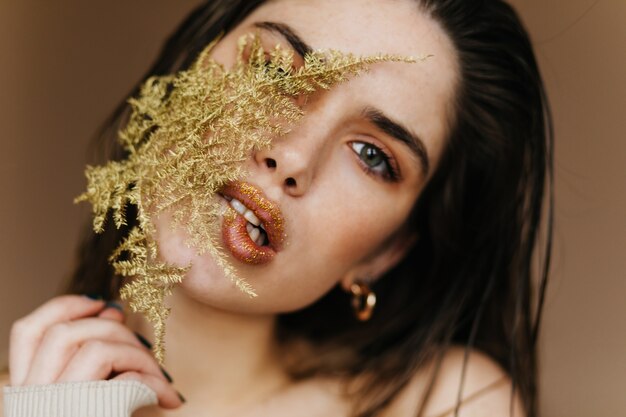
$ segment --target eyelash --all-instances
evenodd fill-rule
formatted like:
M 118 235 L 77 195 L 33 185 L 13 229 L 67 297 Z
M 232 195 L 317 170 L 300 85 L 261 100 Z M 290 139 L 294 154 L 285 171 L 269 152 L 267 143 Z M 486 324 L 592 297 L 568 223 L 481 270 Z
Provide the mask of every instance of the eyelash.
M 366 173 L 382 179 L 389 182 L 397 182 L 400 178 L 399 172 L 395 165 L 395 159 L 389 154 L 379 147 L 369 142 L 358 141 L 354 141 L 349 144 L 359 159 L 359 164 Z M 380 163 L 373 167 L 371 167 L 364 162 L 361 154 L 365 148 L 369 148 L 375 150 L 382 159 Z M 382 164 L 384 167 L 384 172 L 375 169 Z
M 349 144 L 359 159 L 359 164 L 365 173 L 381 179 L 388 182 L 397 182 L 400 178 L 399 170 L 396 167 L 396 163 L 394 158 L 384 150 L 372 143 L 359 141 L 354 141 Z M 381 164 L 385 167 L 383 172 L 376 169 L 380 164 L 374 167 L 371 167 L 366 164 L 361 157 L 360 153 L 365 147 L 369 147 L 375 150 L 382 158 Z M 268 68 L 270 63 L 269 56 L 266 55 L 265 67 Z M 360 150 L 355 149 L 355 145 L 360 146 Z
M 280 76 L 284 75 L 288 72 L 290 72 L 294 70 L 293 66 L 292 68 L 287 71 L 284 70 L 280 68 L 277 70 L 277 74 L 275 75 Z M 267 71 L 269 71 L 271 67 L 270 65 L 271 61 L 267 58 L 264 65 L 265 65 L 264 69 Z

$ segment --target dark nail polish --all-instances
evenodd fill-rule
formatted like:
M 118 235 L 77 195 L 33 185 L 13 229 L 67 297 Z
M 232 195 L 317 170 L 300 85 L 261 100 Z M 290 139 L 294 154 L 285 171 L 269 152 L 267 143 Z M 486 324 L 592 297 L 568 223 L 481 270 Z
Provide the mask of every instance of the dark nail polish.
M 136 332 L 134 332 L 134 333 L 137 338 L 143 345 L 149 349 L 153 348 L 152 347 L 152 344 L 146 339 L 143 336 Z
M 84 294 L 82 295 L 92 300 L 98 301 L 103 300 L 103 297 L 101 295 L 95 294 L 89 293 L 91 294 Z
M 181 393 L 177 391 L 178 396 L 180 400 L 184 403 L 188 402 L 186 400 Z
M 116 309 L 121 312 L 124 313 L 124 310 L 121 304 L 118 303 L 113 301 L 108 301 L 105 306 L 105 308 L 112 308 Z
M 167 379 L 169 383 L 173 383 L 173 380 L 169 373 L 162 367 L 160 367 L 160 369 L 165 378 Z

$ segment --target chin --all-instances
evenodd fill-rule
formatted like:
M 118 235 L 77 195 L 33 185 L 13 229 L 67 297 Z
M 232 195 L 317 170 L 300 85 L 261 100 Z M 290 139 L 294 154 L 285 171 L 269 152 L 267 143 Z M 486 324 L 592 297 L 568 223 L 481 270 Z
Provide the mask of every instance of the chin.
M 302 289 L 302 282 L 291 285 L 286 284 L 283 279 L 275 279 L 257 274 L 249 275 L 245 274 L 241 275 L 253 288 L 257 295 L 256 297 L 251 297 L 243 292 L 227 277 L 216 264 L 200 265 L 196 262 L 179 287 L 189 297 L 207 306 L 232 313 L 263 315 L 268 315 L 292 312 L 306 307 L 321 298 L 325 293 L 324 289 L 318 288 Z M 253 269 L 253 266 L 246 269 Z

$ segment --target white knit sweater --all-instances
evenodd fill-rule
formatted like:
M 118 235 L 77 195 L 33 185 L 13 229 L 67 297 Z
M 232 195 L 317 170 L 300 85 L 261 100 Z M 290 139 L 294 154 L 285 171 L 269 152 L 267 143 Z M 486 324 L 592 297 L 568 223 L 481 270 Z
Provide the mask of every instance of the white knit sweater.
M 4 417 L 129 417 L 136 409 L 157 403 L 156 393 L 146 385 L 138 381 L 127 380 L 119 381 L 104 381 L 74 382 L 45 385 L 38 385 L 14 387 L 8 386 L 3 387 L 4 399 Z

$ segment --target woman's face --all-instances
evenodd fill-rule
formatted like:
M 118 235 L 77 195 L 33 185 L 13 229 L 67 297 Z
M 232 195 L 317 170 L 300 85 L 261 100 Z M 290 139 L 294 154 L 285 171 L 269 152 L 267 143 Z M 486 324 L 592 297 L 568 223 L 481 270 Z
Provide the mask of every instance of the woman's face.
M 274 0 L 261 6 L 221 40 L 213 52 L 212 58 L 230 68 L 237 56 L 237 40 L 244 34 L 258 32 L 267 51 L 277 44 L 295 51 L 296 64 L 303 62 L 297 52 L 305 45 L 313 49 L 334 49 L 359 55 L 394 54 L 416 57 L 431 54 L 429 59 L 414 64 L 386 62 L 373 65 L 370 71 L 325 91 L 314 93 L 303 105 L 305 115 L 287 135 L 276 139 L 271 149 L 251 154 L 246 164 L 248 175 L 243 181 L 257 189 L 282 212 L 285 239 L 281 248 L 263 263 L 253 264 L 240 260 L 248 255 L 226 238 L 224 244 L 226 254 L 240 276 L 252 285 L 258 297 L 251 299 L 235 287 L 209 255 L 198 255 L 186 243 L 183 230 L 170 230 L 167 215 L 157 219 L 157 237 L 162 257 L 169 263 L 193 266 L 181 286 L 190 295 L 200 301 L 225 310 L 255 313 L 283 312 L 301 308 L 315 301 L 339 282 L 345 286 L 355 279 L 376 278 L 398 262 L 411 243 L 412 236 L 403 233 L 406 220 L 420 193 L 436 168 L 445 144 L 457 76 L 457 65 L 454 50 L 448 38 L 437 24 L 419 11 L 415 2 L 378 0 Z M 226 208 L 231 203 L 219 197 Z

